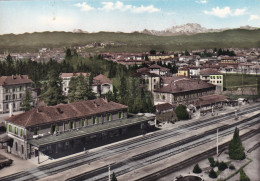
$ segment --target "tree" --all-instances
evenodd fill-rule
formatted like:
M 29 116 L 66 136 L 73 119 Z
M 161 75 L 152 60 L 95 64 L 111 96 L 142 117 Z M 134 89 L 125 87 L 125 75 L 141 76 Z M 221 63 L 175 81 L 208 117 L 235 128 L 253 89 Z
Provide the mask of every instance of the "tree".
M 124 75 L 120 78 L 120 82 L 121 82 L 119 91 L 120 101 L 121 104 L 126 104 L 127 102 L 127 89 L 128 91 L 127 86 L 127 82 L 125 77 Z
M 212 178 L 217 178 L 217 175 L 215 171 L 213 170 L 215 169 L 211 169 L 209 173 L 209 177 Z
M 198 164 L 197 164 L 194 166 L 193 173 L 201 173 L 202 171 Z
M 190 56 L 190 54 L 186 49 L 184 54 L 186 55 L 184 56 Z
M 209 157 L 208 159 L 210 163 L 210 165 L 211 167 L 215 167 L 215 162 L 213 157 Z
M 222 161 L 222 162 L 219 163 L 218 168 L 218 169 L 222 171 L 226 169 L 227 168 L 227 164 L 226 163 Z
M 241 160 L 245 159 L 245 155 L 243 146 L 239 136 L 239 130 L 237 127 L 234 132 L 233 138 L 232 139 L 229 144 L 229 157 L 232 159 L 237 160 Z
M 179 120 L 185 120 L 189 119 L 189 114 L 186 109 L 186 106 L 181 104 L 180 103 L 177 107 L 175 113 L 176 111 L 176 115 Z
M 151 51 L 150 49 L 150 54 L 153 55 L 157 54 L 156 53 L 156 50 L 152 49 Z
M 249 177 L 247 176 L 243 169 L 241 169 L 240 172 L 240 179 L 238 180 L 243 181 L 250 181 Z
M 68 99 L 68 103 L 74 102 L 75 100 L 75 95 L 77 84 L 77 78 L 78 77 L 75 76 L 71 77 L 71 78 L 69 82 L 69 84 L 68 97 L 67 95 Z
M 32 107 L 31 104 L 32 100 L 31 93 L 29 90 L 26 90 L 26 93 L 24 98 L 23 99 L 21 107 L 21 110 L 25 111 L 29 111 Z
M 113 172 L 112 176 L 111 181 L 117 181 L 117 179 L 114 172 Z
M 75 101 L 86 100 L 88 99 L 87 90 L 87 81 L 82 74 L 79 77 L 78 75 L 77 82 L 77 86 L 75 92 Z
M 66 50 L 65 59 L 71 59 L 72 58 L 72 54 L 70 49 L 68 47 Z
M 63 96 L 61 84 L 61 79 L 59 77 L 59 73 L 57 71 L 53 70 L 51 70 L 48 75 L 49 79 L 47 87 L 47 91 L 42 95 L 42 97 L 45 103 L 49 106 L 53 106 L 64 102 L 65 97 Z

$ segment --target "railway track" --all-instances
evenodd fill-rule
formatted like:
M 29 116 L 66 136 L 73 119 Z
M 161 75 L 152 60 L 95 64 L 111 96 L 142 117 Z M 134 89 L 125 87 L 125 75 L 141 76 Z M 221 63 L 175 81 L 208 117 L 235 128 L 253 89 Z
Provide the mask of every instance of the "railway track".
M 86 154 L 82 154 L 74 157 L 62 160 L 52 163 L 37 167 L 37 168 L 24 171 L 4 177 L 0 178 L 0 180 L 35 180 L 67 170 L 88 163 L 110 156 L 122 153 L 126 151 L 131 150 L 153 143 L 185 133 L 185 132 L 194 130 L 221 122 L 234 117 L 234 112 L 202 120 L 196 121 L 182 125 L 176 128 L 171 129 L 157 132 L 143 137 L 139 137 L 131 140 L 106 147 L 96 152 Z M 246 114 L 260 109 L 260 105 L 250 107 L 246 108 L 237 114 L 240 115 Z
M 165 146 L 134 156 L 130 158 L 117 163 L 110 166 L 111 172 L 115 172 L 119 176 L 140 168 L 162 160 L 169 157 L 177 154 L 191 149 L 212 141 L 215 140 L 216 128 L 206 132 L 199 135 L 190 137 L 185 139 Z M 219 138 L 232 134 L 233 134 L 235 126 L 241 130 L 260 123 L 259 114 L 240 122 L 232 125 L 228 125 L 224 127 L 219 130 Z M 68 181 L 79 181 L 86 180 L 90 181 L 93 180 L 104 181 L 108 179 L 107 172 L 108 165 L 102 169 L 97 170 L 93 170 L 77 176 L 68 179 Z

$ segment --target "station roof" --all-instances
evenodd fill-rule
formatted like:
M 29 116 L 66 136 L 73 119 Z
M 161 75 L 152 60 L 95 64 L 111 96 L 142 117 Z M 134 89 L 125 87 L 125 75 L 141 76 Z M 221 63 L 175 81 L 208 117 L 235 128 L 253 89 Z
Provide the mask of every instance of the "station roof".
M 124 105 L 111 101 L 102 98 L 98 98 L 98 99 L 83 101 L 75 102 L 67 104 L 59 104 L 55 106 L 48 106 L 44 107 L 34 108 L 30 110 L 14 116 L 8 118 L 7 121 L 11 123 L 25 127 L 32 127 L 41 125 L 46 124 L 50 124 L 54 122 L 62 121 L 72 119 L 78 118 L 82 118 L 88 116 L 95 115 L 107 112 L 124 109 L 127 109 L 128 107 Z
M 154 120 L 154 116 L 136 116 L 129 118 L 125 119 L 121 119 L 113 121 L 86 127 L 82 128 L 76 129 L 62 133 L 58 135 L 50 135 L 45 137 L 33 139 L 30 139 L 28 142 L 33 145 L 37 147 L 43 146 L 45 145 L 52 144 L 60 142 L 67 141 L 87 136 L 102 132 L 102 131 L 106 131 L 113 130 L 118 128 L 122 128 L 134 125 L 152 120 Z

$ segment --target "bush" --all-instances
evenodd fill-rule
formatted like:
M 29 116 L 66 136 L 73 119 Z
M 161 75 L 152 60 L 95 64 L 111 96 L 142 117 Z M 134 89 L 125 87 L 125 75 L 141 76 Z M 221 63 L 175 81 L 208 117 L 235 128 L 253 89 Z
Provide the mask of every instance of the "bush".
M 235 170 L 235 166 L 231 164 L 229 167 L 230 170 Z
M 202 171 L 198 164 L 197 164 L 194 166 L 193 173 L 201 173 Z
M 180 103 L 177 107 L 175 113 L 176 111 L 176 115 L 179 120 L 185 120 L 189 119 L 189 114 L 186 109 L 186 106 L 181 104 Z
M 215 163 L 215 166 L 219 167 L 217 166 L 219 166 L 219 162 L 217 160 Z
M 226 163 L 222 161 L 222 162 L 219 163 L 218 168 L 218 169 L 222 171 L 226 169 L 227 168 L 227 164 Z
M 240 181 L 250 181 L 249 177 L 247 176 L 243 170 L 242 168 L 240 171 Z
M 216 173 L 212 168 L 209 173 L 209 177 L 212 178 L 217 178 L 217 174 Z
M 215 167 L 215 162 L 213 157 L 209 157 L 208 159 L 210 163 L 210 165 L 211 167 Z

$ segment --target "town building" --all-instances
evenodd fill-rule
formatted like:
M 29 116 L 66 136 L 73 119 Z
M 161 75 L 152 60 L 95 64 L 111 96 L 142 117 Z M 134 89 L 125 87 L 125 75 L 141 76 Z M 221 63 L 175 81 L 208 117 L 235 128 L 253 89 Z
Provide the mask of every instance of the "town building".
M 155 104 L 160 103 L 169 103 L 173 105 L 183 104 L 187 105 L 192 104 L 200 97 L 207 95 L 214 94 L 216 89 L 216 86 L 198 79 L 182 79 L 174 81 L 173 81 L 168 85 L 159 89 L 155 90 L 154 91 L 154 100 Z
M 163 76 L 170 76 L 171 72 L 170 74 L 170 69 L 169 69 L 165 67 L 160 66 L 156 64 L 154 64 L 148 67 L 148 68 L 150 72 L 151 73 L 158 74 L 156 75 Z
M 92 91 L 97 95 L 95 96 L 100 96 L 109 92 L 113 92 L 113 86 L 111 80 L 104 75 L 100 74 L 99 75 L 93 78 L 93 82 L 91 88 L 92 86 Z
M 146 67 L 138 69 L 136 74 L 134 75 L 138 77 L 139 77 L 140 85 L 144 86 L 148 91 L 154 91 L 156 89 L 160 88 L 161 84 L 161 79 L 160 75 L 158 75 L 159 73 L 159 71 L 157 72 L 158 74 L 154 73 L 151 73 L 150 70 L 152 69 L 144 68 Z
M 206 68 L 207 69 L 202 69 L 200 72 L 200 79 L 206 82 L 216 85 L 216 93 L 219 93 L 223 91 L 223 75 L 218 71 L 216 69 Z
M 173 59 L 174 57 L 174 55 L 172 54 L 163 54 L 159 55 L 149 55 L 148 57 L 150 61 L 160 61 L 168 59 Z
M 118 135 L 126 133 L 128 129 L 140 130 L 145 129 L 148 125 L 148 121 L 153 121 L 155 117 L 151 116 L 149 117 L 143 116 L 129 117 L 127 111 L 128 107 L 124 105 L 110 101 L 106 99 L 98 98 L 99 99 L 76 102 L 68 104 L 61 104 L 54 106 L 38 107 L 17 115 L 9 117 L 6 121 L 7 130 L 7 134 L 9 138 L 13 139 L 13 146 L 8 148 L 12 153 L 24 159 L 28 159 L 32 157 L 39 157 L 40 153 L 47 155 L 51 157 L 62 152 L 70 152 L 71 150 L 80 148 L 80 150 L 90 145 L 91 141 L 98 142 L 98 140 L 106 139 Z
M 0 113 L 6 113 L 10 112 L 11 115 L 13 111 L 19 111 L 21 110 L 22 100 L 26 93 L 26 90 L 31 90 L 32 86 L 32 80 L 27 76 L 29 75 L 14 75 L 10 76 L 1 76 L 0 79 Z M 32 104 L 34 105 L 35 103 L 35 98 L 38 95 L 34 95 Z
M 80 76 L 81 75 L 85 77 L 89 76 L 89 74 L 87 73 L 79 72 L 77 73 L 61 73 L 60 77 L 62 81 L 62 90 L 64 95 L 66 96 L 68 95 L 69 87 L 69 83 L 72 77 Z
M 223 56 L 221 58 L 221 63 L 238 63 L 238 59 L 237 61 L 238 58 L 237 57 Z
M 178 76 L 183 76 L 190 77 L 190 75 L 189 68 L 187 67 L 182 67 L 178 69 L 177 77 Z

